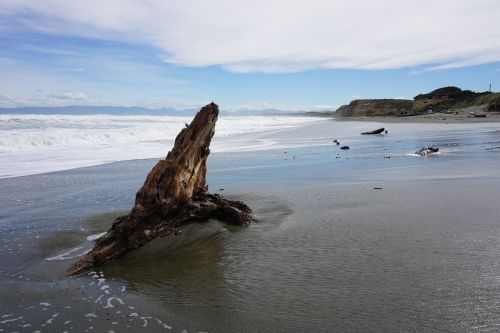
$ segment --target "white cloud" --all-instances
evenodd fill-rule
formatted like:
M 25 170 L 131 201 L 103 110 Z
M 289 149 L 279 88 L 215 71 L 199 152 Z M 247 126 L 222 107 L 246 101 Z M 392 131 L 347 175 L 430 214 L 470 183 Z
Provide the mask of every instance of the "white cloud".
M 188 103 L 170 99 L 140 100 L 136 100 L 126 103 L 119 101 L 113 102 L 108 100 L 104 101 L 99 99 L 90 98 L 82 92 L 63 92 L 29 98 L 14 97 L 4 94 L 0 94 L 0 108 L 30 107 L 34 106 L 57 107 L 76 105 L 107 106 L 117 106 L 128 107 L 139 106 L 152 109 L 171 108 L 178 110 L 184 110 L 188 109 L 196 110 L 212 101 L 207 100 Z M 274 110 L 287 112 L 312 111 L 320 112 L 323 111 L 335 111 L 340 106 L 336 105 L 306 104 L 272 103 L 263 102 L 261 103 L 253 103 L 229 105 L 220 105 L 224 111 L 232 112 L 243 111 L 251 111 Z
M 82 92 L 64 92 L 62 93 L 58 93 L 41 96 L 30 96 L 29 98 L 16 96 L 17 97 L 9 96 L 11 95 L 0 94 L 0 108 L 14 108 L 19 107 L 42 106 L 57 106 L 80 105 L 91 105 L 100 104 L 90 98 Z
M 62 92 L 64 93 L 54 94 L 48 95 L 47 97 L 51 99 L 58 100 L 68 101 L 81 102 L 85 102 L 89 100 L 89 99 L 85 93 L 81 92 Z
M 263 103 L 252 103 L 236 105 L 229 105 L 223 108 L 226 111 L 232 112 L 235 111 L 243 111 L 241 110 L 250 111 L 273 110 L 285 111 L 289 112 L 308 111 L 314 111 L 318 112 L 323 111 L 335 111 L 338 107 L 338 105 L 326 105 L 304 104 L 275 103 L 261 102 Z
M 302 1 L 296 0 L 244 0 L 186 0 L 182 1 L 166 0 L 110 0 L 105 2 L 98 0 L 77 1 L 57 0 L 4 0 L 0 5 L 0 12 L 8 15 L 31 13 L 30 18 L 23 21 L 24 25 L 40 31 L 61 34 L 80 35 L 113 40 L 122 40 L 153 45 L 163 53 L 162 60 L 185 66 L 202 66 L 219 65 L 230 72 L 290 72 L 317 69 L 350 68 L 371 70 L 399 68 L 414 66 L 427 66 L 433 69 L 460 67 L 500 61 L 500 26 L 497 22 L 500 15 L 500 2 L 496 0 L 424 0 L 418 1 L 384 0 L 373 1 L 351 0 L 347 1 L 315 0 Z
M 16 100 L 13 98 L 9 96 L 0 94 L 0 108 L 8 108 L 15 107 L 19 106 L 20 103 Z

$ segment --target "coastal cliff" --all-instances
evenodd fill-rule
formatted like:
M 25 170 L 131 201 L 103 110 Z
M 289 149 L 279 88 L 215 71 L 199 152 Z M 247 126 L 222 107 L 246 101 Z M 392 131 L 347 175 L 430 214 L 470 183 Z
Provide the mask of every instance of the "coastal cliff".
M 413 100 L 391 99 L 364 99 L 362 100 L 353 100 L 350 104 L 341 106 L 336 112 L 336 115 L 344 117 L 375 116 L 398 116 L 412 112 L 413 104 Z
M 484 105 L 486 106 L 499 97 L 498 94 L 487 92 L 479 92 L 479 93 L 468 90 L 463 90 L 457 87 L 443 87 L 426 94 L 420 94 L 414 97 L 414 105 L 413 107 L 414 113 L 419 113 L 428 111 L 431 107 L 434 112 L 452 109 L 458 109 L 467 107 Z
M 429 111 L 438 112 L 461 109 L 472 107 L 477 107 L 485 111 L 500 111 L 500 93 L 486 92 L 475 92 L 454 87 L 443 87 L 429 93 L 416 95 L 413 100 L 397 99 L 367 99 L 353 100 L 347 105 L 343 105 L 335 111 L 335 115 L 340 117 L 383 116 L 407 116 L 423 114 Z

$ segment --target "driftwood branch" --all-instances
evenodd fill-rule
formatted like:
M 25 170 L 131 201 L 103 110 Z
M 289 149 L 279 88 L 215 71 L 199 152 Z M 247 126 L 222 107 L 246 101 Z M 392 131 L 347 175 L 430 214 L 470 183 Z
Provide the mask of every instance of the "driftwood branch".
M 108 263 L 150 242 L 153 238 L 165 236 L 177 230 L 181 226 L 190 222 L 216 218 L 227 223 L 243 225 L 249 223 L 254 219 L 251 209 L 243 202 L 228 200 L 216 194 L 209 194 L 206 182 L 206 160 L 210 152 L 209 147 L 214 133 L 219 110 L 217 104 L 211 103 L 200 110 L 189 125 L 180 132 L 176 138 L 174 146 L 165 159 L 158 162 L 149 173 L 143 186 L 136 194 L 135 204 L 130 213 L 117 218 L 108 232 L 96 241 L 94 248 L 67 271 L 69 275 L 79 274 L 94 267 Z

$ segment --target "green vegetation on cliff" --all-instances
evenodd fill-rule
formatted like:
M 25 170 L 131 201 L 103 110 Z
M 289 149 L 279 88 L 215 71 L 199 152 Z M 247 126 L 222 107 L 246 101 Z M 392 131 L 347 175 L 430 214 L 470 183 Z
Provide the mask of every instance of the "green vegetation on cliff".
M 368 116 L 397 116 L 407 114 L 411 112 L 413 107 L 413 100 L 393 99 L 366 99 L 364 100 L 354 100 L 348 105 L 341 106 L 336 112 L 336 114 L 345 117 Z
M 453 109 L 458 109 L 475 106 L 485 106 L 486 110 L 493 103 L 499 100 L 500 93 L 482 92 L 479 93 L 468 90 L 462 90 L 456 87 L 443 87 L 426 94 L 420 94 L 415 96 L 413 109 L 415 113 L 419 113 L 427 111 L 432 107 L 432 110 L 436 112 Z
M 500 111 L 500 93 L 484 92 L 479 93 L 450 86 L 437 89 L 432 92 L 415 96 L 413 100 L 391 99 L 374 99 L 354 100 L 350 104 L 341 106 L 336 112 L 336 115 L 345 117 L 368 116 L 405 116 L 422 114 L 431 110 L 434 112 L 439 112 L 447 110 L 453 110 L 476 106 L 484 108 L 485 111 Z

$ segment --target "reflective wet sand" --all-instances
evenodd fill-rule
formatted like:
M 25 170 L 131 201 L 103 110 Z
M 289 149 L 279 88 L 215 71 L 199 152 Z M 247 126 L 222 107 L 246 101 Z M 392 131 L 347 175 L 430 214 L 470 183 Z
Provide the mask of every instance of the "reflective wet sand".
M 190 332 L 413 331 L 448 331 L 459 332 L 497 330 L 499 319 L 500 268 L 498 264 L 500 253 L 500 202 L 498 166 L 500 162 L 500 150 L 492 148 L 500 145 L 500 129 L 493 124 L 477 126 L 467 131 L 460 127 L 394 124 L 387 136 L 361 137 L 356 132 L 349 136 L 333 124 L 324 123 L 298 131 L 286 131 L 255 139 L 310 141 L 311 145 L 279 150 L 214 154 L 210 158 L 208 180 L 211 191 L 245 201 L 254 209 L 261 222 L 247 227 L 229 227 L 215 221 L 187 226 L 182 234 L 155 242 L 119 261 L 77 278 L 63 278 L 64 271 L 78 255 L 93 246 L 88 237 L 106 230 L 115 217 L 132 206 L 135 192 L 155 161 L 132 161 L 41 175 L 0 180 L 0 329 L 6 331 L 97 331 L 102 332 L 130 330 Z M 425 145 L 441 147 L 441 153 L 432 157 L 415 157 L 410 154 Z M 338 138 L 352 148 L 341 152 L 332 141 Z

